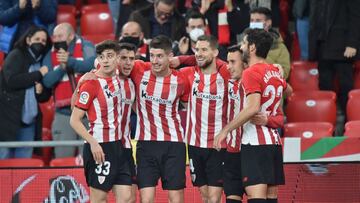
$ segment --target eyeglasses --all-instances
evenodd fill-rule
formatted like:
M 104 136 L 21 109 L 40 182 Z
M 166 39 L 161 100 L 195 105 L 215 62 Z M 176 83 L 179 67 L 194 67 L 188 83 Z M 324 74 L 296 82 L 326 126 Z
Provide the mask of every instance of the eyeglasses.
M 164 12 L 157 9 L 157 16 L 160 17 L 170 18 L 173 14 L 173 12 Z

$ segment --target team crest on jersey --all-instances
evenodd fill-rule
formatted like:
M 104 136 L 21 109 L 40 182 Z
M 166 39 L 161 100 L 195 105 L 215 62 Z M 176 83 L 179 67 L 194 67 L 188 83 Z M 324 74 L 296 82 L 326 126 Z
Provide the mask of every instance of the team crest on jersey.
M 171 92 L 172 92 L 176 91 L 177 87 L 177 85 L 175 84 L 171 84 L 170 87 Z
M 223 88 L 224 86 L 224 81 L 221 79 L 217 79 L 216 83 L 219 88 Z
M 105 176 L 98 176 L 98 180 L 100 184 L 103 184 L 105 180 Z
M 87 104 L 87 103 L 89 99 L 89 93 L 87 92 L 82 92 L 79 97 L 79 102 L 82 104 Z

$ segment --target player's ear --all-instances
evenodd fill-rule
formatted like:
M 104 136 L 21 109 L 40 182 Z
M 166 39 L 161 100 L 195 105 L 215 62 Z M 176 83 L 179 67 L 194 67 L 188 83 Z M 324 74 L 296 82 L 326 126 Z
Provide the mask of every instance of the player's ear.
M 217 50 L 216 48 L 213 53 L 214 53 L 213 56 L 216 57 L 218 56 L 219 52 L 218 48 Z
M 256 48 L 255 44 L 251 44 L 250 46 L 249 44 L 249 52 L 253 52 L 256 53 Z

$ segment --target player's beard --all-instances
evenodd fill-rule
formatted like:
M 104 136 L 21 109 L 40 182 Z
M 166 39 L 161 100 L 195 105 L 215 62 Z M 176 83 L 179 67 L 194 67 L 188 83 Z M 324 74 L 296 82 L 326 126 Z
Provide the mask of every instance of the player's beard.
M 207 69 L 212 63 L 213 59 L 207 59 L 209 60 L 205 60 L 205 62 L 201 65 L 198 66 L 203 69 Z
M 242 50 L 242 61 L 247 64 L 248 64 L 249 58 L 250 56 L 248 50 Z

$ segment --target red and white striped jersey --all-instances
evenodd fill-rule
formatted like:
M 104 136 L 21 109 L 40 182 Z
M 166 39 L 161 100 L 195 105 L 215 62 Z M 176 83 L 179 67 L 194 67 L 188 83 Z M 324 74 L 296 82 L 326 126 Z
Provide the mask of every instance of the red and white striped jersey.
M 175 70 L 171 70 L 171 74 L 164 77 L 158 77 L 153 74 L 151 70 L 151 64 L 140 61 L 136 61 L 132 72 L 131 77 L 135 85 L 136 93 L 136 109 L 138 117 L 137 120 L 137 126 L 135 140 L 152 141 L 161 141 L 184 142 L 184 133 L 181 124 L 180 116 L 178 112 L 179 104 L 180 100 L 187 102 L 189 95 L 189 84 L 187 78 L 181 73 Z
M 134 84 L 130 78 L 120 78 L 121 95 L 122 95 L 121 103 L 122 115 L 121 122 L 121 126 L 122 140 L 123 144 L 125 148 L 131 148 L 131 138 L 130 136 L 131 132 L 130 123 L 130 119 L 132 108 L 132 106 L 135 100 L 135 88 Z
M 258 63 L 243 71 L 242 82 L 246 95 L 254 93 L 261 93 L 261 112 L 265 113 L 269 116 L 275 116 L 279 113 L 278 108 L 280 107 L 283 91 L 287 86 L 286 82 L 281 75 L 277 67 L 276 67 L 271 64 Z M 258 145 L 281 144 L 281 140 L 279 135 L 276 129 L 266 126 L 255 125 L 248 121 L 248 122 L 243 125 L 243 130 L 242 144 Z M 246 101 L 245 104 L 246 107 Z
M 228 122 L 232 121 L 237 114 L 243 109 L 244 102 L 245 100 L 244 91 L 239 80 L 229 80 L 228 86 L 229 92 L 228 97 L 229 101 L 228 110 Z M 242 126 L 232 131 L 231 131 L 227 137 L 227 151 L 230 152 L 240 152 L 241 143 L 242 131 Z
M 78 108 L 85 110 L 88 118 L 90 127 L 89 132 L 99 143 L 106 142 L 110 142 L 114 141 L 121 140 L 120 126 L 122 111 L 120 101 L 121 103 L 121 92 L 120 81 L 118 76 L 107 78 L 98 78 L 97 80 L 93 80 L 85 81 L 84 83 L 80 88 L 79 93 L 79 97 L 74 105 Z
M 186 134 L 188 145 L 204 148 L 212 148 L 213 144 L 214 138 L 226 124 L 228 120 L 227 116 L 228 100 L 228 81 L 230 78 L 226 63 L 217 59 L 216 63 L 218 71 L 212 74 L 203 74 L 199 66 L 187 67 L 180 70 L 182 72 L 188 77 L 191 87 L 191 91 L 189 99 L 187 121 L 187 132 Z M 223 143 L 223 148 L 226 148 L 226 142 Z

